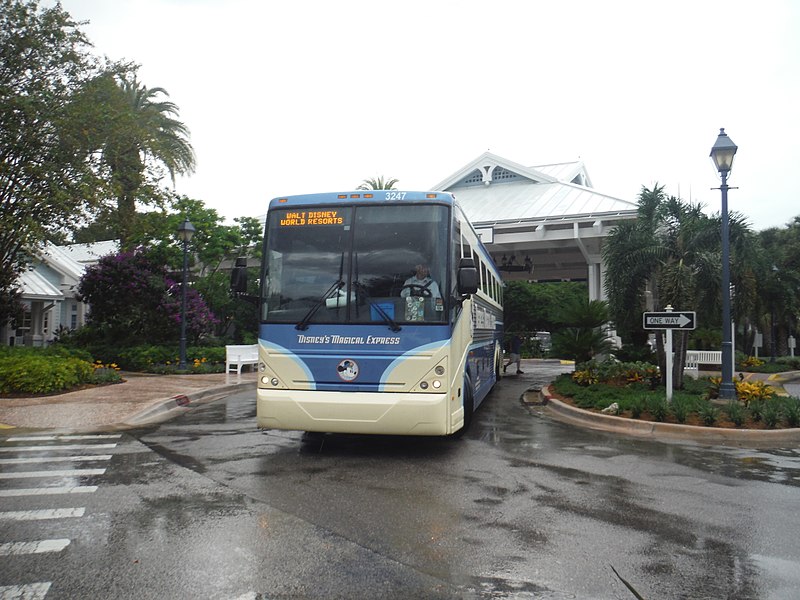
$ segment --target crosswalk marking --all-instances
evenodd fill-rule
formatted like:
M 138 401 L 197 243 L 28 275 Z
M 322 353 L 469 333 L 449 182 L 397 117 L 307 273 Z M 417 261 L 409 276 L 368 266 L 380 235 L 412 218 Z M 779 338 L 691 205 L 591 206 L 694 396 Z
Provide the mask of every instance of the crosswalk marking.
M 75 494 L 78 493 L 93 493 L 98 490 L 98 486 L 63 486 L 59 487 L 31 488 L 9 489 L 0 490 L 0 497 L 15 497 L 24 496 L 47 495 Z
M 58 435 L 36 436 L 11 436 L 6 439 L 6 442 L 14 442 L 23 441 L 27 442 L 36 441 L 76 440 L 101 439 L 118 439 L 122 437 L 122 434 L 95 434 L 93 435 Z
M 52 582 L 38 582 L 29 584 L 5 586 L 0 586 L 0 600 L 43 600 L 50 588 Z
M 0 472 L 0 480 L 93 476 L 105 475 L 107 468 L 73 468 L 46 470 L 50 462 L 57 467 L 85 467 L 102 466 L 102 462 L 111 460 L 112 454 L 92 454 L 92 452 L 106 452 L 117 447 L 121 434 L 65 435 L 26 435 L 3 438 L 0 442 L 0 453 L 17 453 L 6 458 L 0 458 L 0 469 L 7 465 L 36 465 L 25 470 Z M 0 511 L 0 523 L 7 527 L 13 522 L 54 520 L 84 517 L 86 513 L 86 507 L 65 507 L 11 511 Z M 71 544 L 71 540 L 66 538 L 0 542 L 0 558 L 34 554 L 59 554 Z M 63 485 L 33 488 L 0 489 L 0 498 L 67 495 L 95 493 L 99 486 L 77 485 Z M 45 600 L 52 586 L 50 580 L 12 585 L 0 585 L 0 600 Z M 55 480 L 51 483 L 67 483 Z
M 0 452 L 36 451 L 51 451 L 56 450 L 60 451 L 64 450 L 83 449 L 109 449 L 114 448 L 118 445 L 115 443 L 109 443 L 107 444 L 80 444 L 40 446 L 27 446 L 5 447 L 0 447 Z
M 10 556 L 28 554 L 34 554 L 56 552 L 60 552 L 70 544 L 70 539 L 50 539 L 48 540 L 43 540 L 27 542 L 18 542 L 0 543 L 0 556 Z
M 52 457 L 54 456 L 20 458 L 4 459 L 0 459 L 0 465 L 48 463 L 53 462 L 73 462 L 96 461 L 106 461 L 111 459 L 113 455 L 80 455 L 78 456 L 64 456 Z
M 78 507 L 74 508 L 52 509 L 46 509 L 23 511 L 8 511 L 0 512 L 0 520 L 22 521 L 56 519 L 82 517 L 85 512 L 85 507 Z
M 7 479 L 32 478 L 51 477 L 85 476 L 96 475 L 101 475 L 105 473 L 106 469 L 102 468 L 100 469 L 78 469 L 56 470 L 37 471 L 17 472 L 0 473 L 0 480 Z

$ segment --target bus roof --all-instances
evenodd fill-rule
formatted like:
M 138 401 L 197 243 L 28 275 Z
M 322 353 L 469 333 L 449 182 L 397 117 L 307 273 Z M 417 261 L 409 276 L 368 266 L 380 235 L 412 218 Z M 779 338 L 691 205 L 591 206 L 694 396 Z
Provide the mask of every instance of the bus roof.
M 381 190 L 354 190 L 356 191 L 342 192 L 318 193 L 277 197 L 270 201 L 269 208 L 273 208 L 306 205 L 318 205 L 369 202 L 382 201 L 397 203 L 437 202 L 450 205 L 454 204 L 454 197 L 450 192 L 420 191 Z

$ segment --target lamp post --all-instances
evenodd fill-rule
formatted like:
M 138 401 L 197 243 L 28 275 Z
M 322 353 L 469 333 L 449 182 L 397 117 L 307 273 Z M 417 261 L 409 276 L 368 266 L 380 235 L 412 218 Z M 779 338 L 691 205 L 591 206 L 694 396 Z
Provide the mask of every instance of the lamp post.
M 777 295 L 778 285 L 780 281 L 778 274 L 780 269 L 775 265 L 773 265 L 772 269 L 774 277 L 775 291 L 772 296 L 771 307 L 771 353 L 770 362 L 772 363 L 776 362 L 776 340 L 777 336 L 776 323 L 776 305 L 775 296 Z
M 185 371 L 187 367 L 186 350 L 186 313 L 188 266 L 188 245 L 192 237 L 195 232 L 195 228 L 189 220 L 185 219 L 177 231 L 183 247 L 182 295 L 181 300 L 181 326 L 180 337 L 179 370 Z
M 721 284 L 723 328 L 722 335 L 722 375 L 719 393 L 721 399 L 736 399 L 736 392 L 733 380 L 733 358 L 730 283 L 730 256 L 729 221 L 727 198 L 728 189 L 727 178 L 731 170 L 734 156 L 738 148 L 721 127 L 717 140 L 711 150 L 710 155 L 721 177 L 721 184 L 720 188 L 722 200 L 721 208 L 722 278 Z

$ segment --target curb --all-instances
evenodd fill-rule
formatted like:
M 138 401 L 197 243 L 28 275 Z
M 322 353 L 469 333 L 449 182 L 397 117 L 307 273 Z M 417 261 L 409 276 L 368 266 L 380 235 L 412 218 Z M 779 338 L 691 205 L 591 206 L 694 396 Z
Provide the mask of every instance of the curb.
M 773 430 L 742 430 L 640 421 L 617 416 L 600 414 L 577 408 L 562 402 L 552 396 L 547 385 L 539 392 L 548 413 L 559 421 L 591 429 L 656 440 L 693 441 L 701 444 L 716 445 L 754 445 L 774 447 L 796 446 L 800 445 L 800 428 Z
M 223 398 L 245 385 L 253 386 L 253 381 L 243 381 L 198 391 L 188 394 L 180 394 L 158 401 L 136 414 L 129 417 L 124 421 L 113 426 L 116 429 L 122 430 L 135 428 L 167 421 L 183 414 L 198 406 L 210 403 Z

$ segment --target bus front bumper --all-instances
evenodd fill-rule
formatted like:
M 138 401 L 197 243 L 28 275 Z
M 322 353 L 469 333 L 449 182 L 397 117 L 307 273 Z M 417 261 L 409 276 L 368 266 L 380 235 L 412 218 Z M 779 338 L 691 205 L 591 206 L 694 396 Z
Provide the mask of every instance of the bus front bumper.
M 447 394 L 348 392 L 309 391 L 288 391 L 259 389 L 257 395 L 257 424 L 259 428 L 339 433 L 406 435 L 447 435 L 450 413 Z

